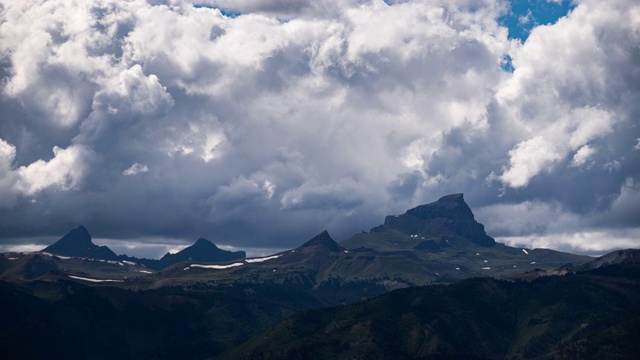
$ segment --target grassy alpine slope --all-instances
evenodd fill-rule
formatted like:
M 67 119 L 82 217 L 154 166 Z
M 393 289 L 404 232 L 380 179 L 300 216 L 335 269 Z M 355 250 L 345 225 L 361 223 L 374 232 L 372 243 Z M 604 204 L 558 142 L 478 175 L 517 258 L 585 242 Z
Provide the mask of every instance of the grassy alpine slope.
M 640 332 L 640 265 L 636 264 L 616 264 L 601 268 L 563 276 L 542 277 L 530 282 L 520 281 L 505 281 L 488 278 L 469 279 L 450 285 L 438 285 L 402 289 L 352 305 L 303 312 L 295 315 L 223 356 L 219 359 L 378 359 L 469 358 L 492 359 L 512 358 L 517 359 L 556 358 L 601 358 L 634 359 L 640 350 L 637 336 Z

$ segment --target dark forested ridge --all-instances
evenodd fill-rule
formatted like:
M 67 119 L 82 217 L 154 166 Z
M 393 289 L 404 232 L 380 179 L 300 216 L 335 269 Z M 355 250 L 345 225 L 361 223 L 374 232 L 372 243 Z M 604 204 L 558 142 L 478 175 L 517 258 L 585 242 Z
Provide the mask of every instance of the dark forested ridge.
M 295 315 L 236 349 L 223 355 L 221 359 L 429 359 L 471 359 L 501 359 L 505 358 L 524 359 L 548 358 L 553 359 L 635 359 L 640 351 L 640 270 L 638 263 L 609 265 L 596 269 L 563 276 L 542 277 L 532 281 L 504 281 L 488 278 L 469 279 L 450 285 L 439 285 L 402 289 L 356 304 L 326 309 L 306 311 Z

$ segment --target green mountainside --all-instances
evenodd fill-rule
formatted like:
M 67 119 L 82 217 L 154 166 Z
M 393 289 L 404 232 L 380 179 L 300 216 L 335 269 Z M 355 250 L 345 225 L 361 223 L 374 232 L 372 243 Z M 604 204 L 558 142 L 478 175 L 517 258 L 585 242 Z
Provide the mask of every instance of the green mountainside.
M 469 279 L 450 285 L 438 285 L 402 289 L 352 305 L 303 312 L 293 316 L 219 358 L 224 359 L 449 359 L 543 359 L 635 359 L 640 350 L 640 266 L 640 262 L 615 264 L 564 276 L 542 277 L 532 281 L 504 281 L 488 278 Z

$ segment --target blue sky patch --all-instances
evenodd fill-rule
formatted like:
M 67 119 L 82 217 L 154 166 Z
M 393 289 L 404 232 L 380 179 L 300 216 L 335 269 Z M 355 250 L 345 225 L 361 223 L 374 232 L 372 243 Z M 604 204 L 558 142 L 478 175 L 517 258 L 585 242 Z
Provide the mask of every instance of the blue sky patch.
M 199 4 L 194 4 L 195 9 L 196 8 L 203 8 L 218 9 L 222 14 L 223 15 L 230 18 L 235 18 L 241 15 L 242 15 L 242 13 L 238 11 L 231 10 L 218 7 L 205 5 Z
M 509 29 L 509 39 L 519 39 L 524 43 L 533 28 L 539 25 L 553 24 L 559 19 L 567 15 L 576 6 L 569 0 L 554 1 L 550 0 L 514 0 L 510 2 L 510 12 L 498 18 L 498 22 Z

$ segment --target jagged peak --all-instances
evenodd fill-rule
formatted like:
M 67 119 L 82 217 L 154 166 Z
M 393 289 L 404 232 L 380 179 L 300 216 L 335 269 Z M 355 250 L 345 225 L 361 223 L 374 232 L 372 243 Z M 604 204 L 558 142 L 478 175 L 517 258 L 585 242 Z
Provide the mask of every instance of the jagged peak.
M 91 236 L 87 229 L 82 225 L 79 226 L 73 229 L 59 240 L 63 242 L 70 241 L 91 242 Z
M 337 242 L 333 239 L 332 239 L 327 230 L 323 230 L 323 231 L 299 247 L 302 248 L 312 248 L 310 247 L 318 248 L 322 248 L 327 249 L 333 252 L 339 252 L 341 249 Z
M 80 225 L 72 230 L 52 245 L 46 247 L 43 251 L 66 256 L 92 257 L 104 259 L 113 259 L 118 256 L 106 246 L 99 246 L 93 243 L 90 235 L 88 231 L 84 226 Z

